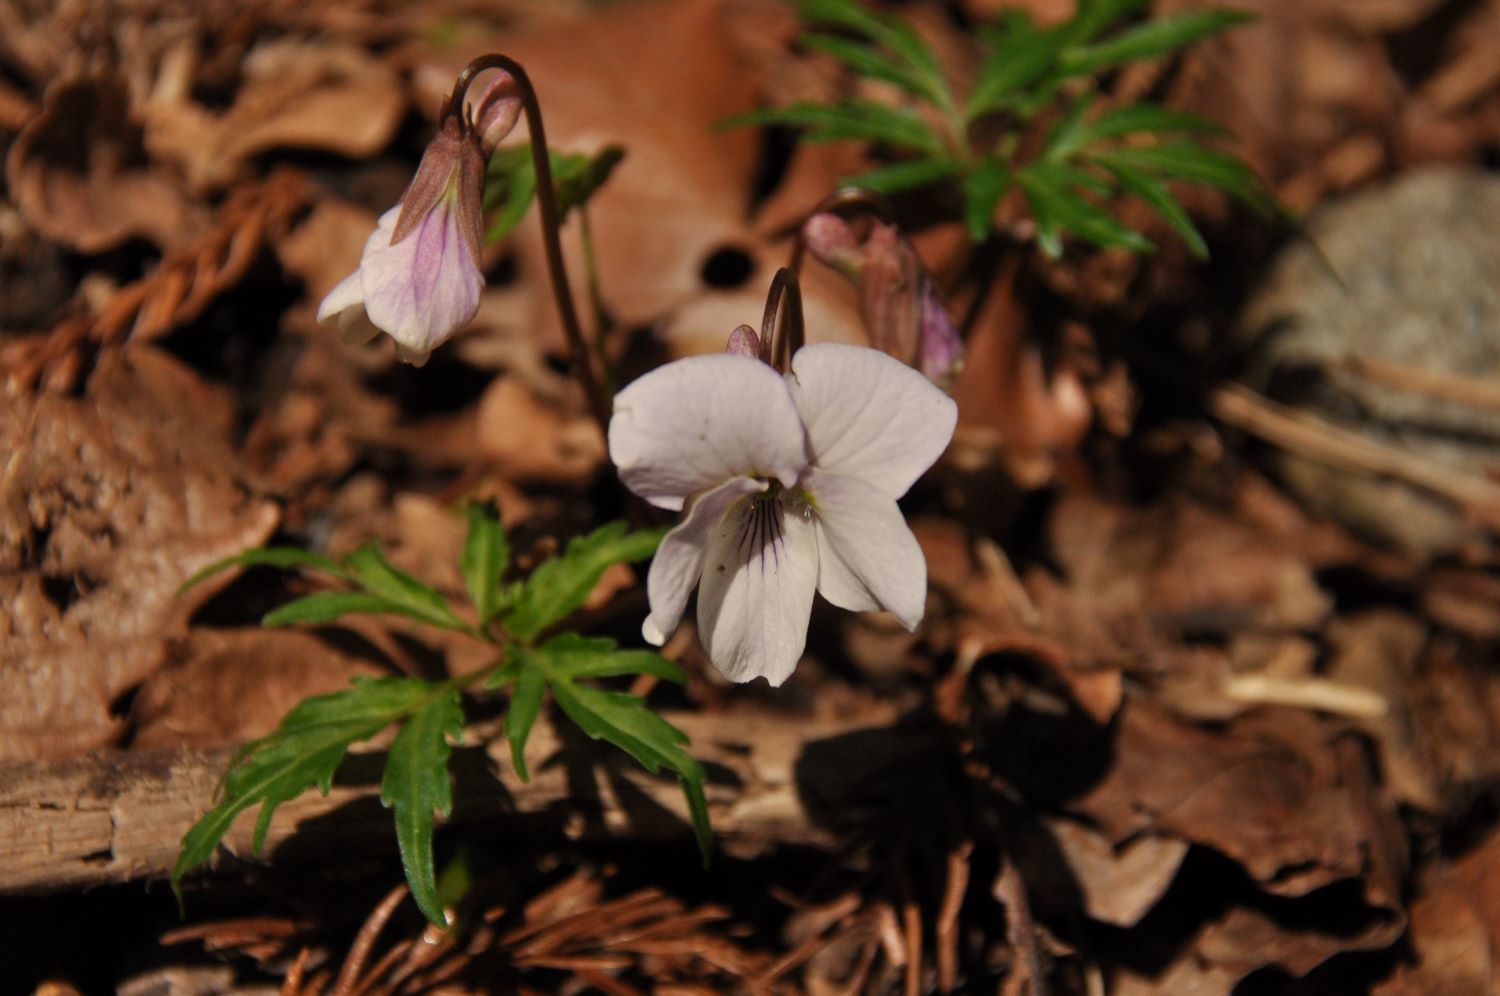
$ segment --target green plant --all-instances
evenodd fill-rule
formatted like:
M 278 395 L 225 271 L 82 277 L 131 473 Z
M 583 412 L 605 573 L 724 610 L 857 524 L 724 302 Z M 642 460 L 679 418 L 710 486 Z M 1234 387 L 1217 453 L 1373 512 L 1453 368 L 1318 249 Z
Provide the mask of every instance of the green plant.
M 350 746 L 396 726 L 386 757 L 380 800 L 393 811 L 402 864 L 416 903 L 434 924 L 445 924 L 433 857 L 434 814 L 451 815 L 453 801 L 448 766 L 450 743 L 462 737 L 464 692 L 510 690 L 505 726 L 518 778 L 530 780 L 524 750 L 549 689 L 558 707 L 589 736 L 616 744 L 653 773 L 670 770 L 680 778 L 704 861 L 711 851 L 711 834 L 701 766 L 683 749 L 687 736 L 651 711 L 639 696 L 594 685 L 594 680 L 638 673 L 682 683 L 682 669 L 651 651 L 619 648 L 613 640 L 553 630 L 580 607 L 609 565 L 650 558 L 665 530 L 630 531 L 619 521 L 572 540 L 561 554 L 538 565 L 524 581 L 502 582 L 510 564 L 510 546 L 496 513 L 475 503 L 467 508 L 468 532 L 460 563 L 472 610 L 467 618 L 453 611 L 440 593 L 392 566 L 373 543 L 339 561 L 295 548 L 254 549 L 216 563 L 189 580 L 184 589 L 233 566 L 266 566 L 315 572 L 343 582 L 347 587 L 317 591 L 284 604 L 262 618 L 265 626 L 331 622 L 354 612 L 391 614 L 467 635 L 495 647 L 497 659 L 486 667 L 439 682 L 407 677 L 356 680 L 350 689 L 309 698 L 292 709 L 274 732 L 240 748 L 222 782 L 220 801 L 187 832 L 171 879 L 175 891 L 186 873 L 207 861 L 237 816 L 259 804 L 252 849 L 259 852 L 276 808 L 315 785 L 325 794 Z
M 860 75 L 895 85 L 921 106 L 896 106 L 865 99 L 846 99 L 833 104 L 801 103 L 759 110 L 730 119 L 725 125 L 762 124 L 802 128 L 808 141 L 865 140 L 893 154 L 894 160 L 848 179 L 849 184 L 886 194 L 942 181 L 957 183 L 963 195 L 965 225 L 976 243 L 988 236 L 997 207 L 1010 190 L 1019 189 L 1036 223 L 1038 244 L 1050 256 L 1060 255 L 1065 233 L 1100 246 L 1149 251 L 1153 243 L 1115 217 L 1106 204 L 1123 193 L 1137 196 L 1167 221 L 1200 257 L 1208 253 L 1202 237 L 1171 190 L 1172 182 L 1189 182 L 1216 188 L 1263 212 L 1275 209 L 1273 201 L 1241 158 L 1201 144 L 1225 132 L 1211 121 L 1146 101 L 1100 109 L 1100 77 L 1128 63 L 1161 57 L 1249 19 L 1233 9 L 1192 10 L 1157 18 L 1134 19 L 1147 0 L 1080 0 L 1074 17 L 1049 28 L 1039 27 L 1025 12 L 1013 11 L 977 33 L 985 54 L 974 85 L 962 100 L 954 94 L 933 51 L 906 21 L 868 9 L 857 0 L 795 0 L 803 19 L 812 26 L 802 43 L 832 55 Z

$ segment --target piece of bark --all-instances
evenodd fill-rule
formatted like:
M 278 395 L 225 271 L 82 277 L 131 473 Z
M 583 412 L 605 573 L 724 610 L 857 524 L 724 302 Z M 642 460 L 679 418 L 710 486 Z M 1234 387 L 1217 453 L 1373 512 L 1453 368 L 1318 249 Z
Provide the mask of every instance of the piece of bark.
M 0 893 L 33 893 L 166 876 L 175 862 L 181 836 L 208 808 L 234 748 L 196 749 L 169 748 L 101 752 L 69 760 L 0 763 Z M 484 742 L 488 747 L 457 747 L 454 753 L 455 823 L 481 823 L 521 834 L 562 832 L 570 837 L 689 838 L 686 810 L 676 778 L 650 776 L 615 746 L 589 741 L 569 726 L 555 730 L 544 716 L 534 730 L 527 752 L 533 779 L 524 785 L 513 775 L 504 738 L 482 738 L 472 729 L 465 743 Z M 855 731 L 904 737 L 900 729 L 867 729 L 890 721 L 884 714 L 837 722 L 766 714 L 675 714 L 667 717 L 692 737 L 691 750 L 709 772 L 708 795 L 718 848 L 735 855 L 753 855 L 773 844 L 826 844 L 833 838 L 808 818 L 798 785 L 818 775 L 808 770 L 807 743 Z M 272 863 L 285 863 L 362 848 L 395 850 L 391 816 L 378 802 L 381 754 L 350 754 L 327 798 L 312 790 L 277 809 L 262 857 Z M 248 857 L 254 818 L 244 813 L 224 839 L 229 852 Z

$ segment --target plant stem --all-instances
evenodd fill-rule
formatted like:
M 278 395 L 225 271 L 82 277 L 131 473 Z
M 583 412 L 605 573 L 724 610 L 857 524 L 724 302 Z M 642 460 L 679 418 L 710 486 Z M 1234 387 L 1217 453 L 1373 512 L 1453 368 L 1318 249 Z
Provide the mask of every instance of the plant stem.
M 796 274 L 790 267 L 782 267 L 776 273 L 768 293 L 760 334 L 761 359 L 783 373 L 788 370 L 790 357 L 805 343 L 805 333 L 800 285 Z M 785 317 L 778 328 L 777 320 L 784 299 L 786 304 Z
M 467 65 L 457 78 L 447 106 L 459 115 L 466 128 L 472 124 L 462 112 L 464 96 L 471 82 L 480 73 L 494 68 L 511 74 L 520 92 L 530 133 L 536 184 L 536 196 L 541 217 L 544 245 L 554 299 L 570 345 L 572 367 L 587 396 L 592 414 L 607 439 L 610 407 L 594 371 L 589 349 L 577 316 L 564 264 L 559 237 L 560 213 L 556 198 L 541 111 L 535 90 L 524 69 L 518 62 L 502 54 L 493 53 L 477 57 Z

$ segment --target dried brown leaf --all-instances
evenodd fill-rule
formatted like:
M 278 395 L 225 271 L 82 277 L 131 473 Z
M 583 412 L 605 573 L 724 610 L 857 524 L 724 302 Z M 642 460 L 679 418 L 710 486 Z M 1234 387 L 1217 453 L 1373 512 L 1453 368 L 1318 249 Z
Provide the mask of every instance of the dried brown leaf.
M 122 81 L 105 74 L 59 78 L 46 89 L 40 113 L 18 134 L 6 157 L 6 178 L 10 193 L 30 223 L 47 237 L 89 254 L 109 249 L 133 236 L 144 236 L 164 247 L 178 245 L 202 232 L 208 219 L 205 210 L 189 201 L 169 178 L 146 160 L 140 124 L 132 119 Z
M 284 39 L 260 44 L 247 55 L 242 63 L 243 81 L 233 103 L 222 115 L 186 99 L 149 104 L 144 141 L 154 156 L 179 165 L 194 190 L 217 190 L 241 176 L 249 159 L 271 149 L 312 149 L 358 158 L 374 155 L 389 142 L 408 103 L 390 63 L 349 45 Z
M 58 757 L 105 745 L 121 727 L 111 705 L 159 666 L 163 643 L 208 591 L 179 599 L 176 588 L 200 567 L 265 540 L 278 519 L 273 505 L 249 498 L 238 482 L 239 467 L 225 441 L 232 412 L 224 398 L 165 355 L 144 349 L 105 356 L 84 398 L 18 395 L 5 400 L 6 416 L 0 419 L 0 450 L 9 454 L 0 482 L 0 639 L 6 649 L 0 676 L 0 757 Z

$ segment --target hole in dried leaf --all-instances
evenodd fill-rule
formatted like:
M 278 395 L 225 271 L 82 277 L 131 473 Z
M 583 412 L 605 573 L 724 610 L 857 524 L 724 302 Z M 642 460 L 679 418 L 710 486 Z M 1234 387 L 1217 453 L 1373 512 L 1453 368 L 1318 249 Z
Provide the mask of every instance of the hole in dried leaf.
M 71 576 L 44 574 L 41 578 L 42 591 L 46 598 L 63 614 L 79 599 L 81 592 Z
M 709 286 L 722 289 L 731 289 L 739 287 L 749 280 L 755 269 L 755 262 L 748 252 L 736 246 L 724 246 L 714 251 L 705 259 L 701 271 L 702 280 Z

